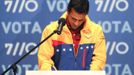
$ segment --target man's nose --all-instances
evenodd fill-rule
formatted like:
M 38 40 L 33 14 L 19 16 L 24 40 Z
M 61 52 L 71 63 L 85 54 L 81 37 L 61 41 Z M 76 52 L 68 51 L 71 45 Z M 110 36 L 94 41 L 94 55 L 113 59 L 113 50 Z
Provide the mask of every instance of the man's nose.
M 76 22 L 74 23 L 76 26 L 80 24 L 79 23 L 78 21 L 74 21 Z

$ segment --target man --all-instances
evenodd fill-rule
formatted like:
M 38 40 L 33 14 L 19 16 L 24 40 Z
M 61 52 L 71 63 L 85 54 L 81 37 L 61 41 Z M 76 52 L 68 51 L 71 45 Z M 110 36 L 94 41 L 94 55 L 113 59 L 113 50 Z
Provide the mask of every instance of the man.
M 89 4 L 88 0 L 70 0 L 69 4 L 68 5 L 67 12 L 64 13 L 62 17 L 66 19 L 66 24 L 63 28 L 61 35 L 57 35 L 57 34 L 54 35 L 45 42 L 39 47 L 38 57 L 39 65 L 39 69 L 42 70 L 51 70 L 55 67 L 52 66 L 54 66 L 59 70 L 103 70 L 106 62 L 106 47 L 104 35 L 101 27 L 90 20 L 88 16 Z M 58 25 L 57 21 L 56 21 L 47 26 L 44 30 L 42 34 L 42 38 L 41 41 L 44 39 L 55 30 L 56 30 Z

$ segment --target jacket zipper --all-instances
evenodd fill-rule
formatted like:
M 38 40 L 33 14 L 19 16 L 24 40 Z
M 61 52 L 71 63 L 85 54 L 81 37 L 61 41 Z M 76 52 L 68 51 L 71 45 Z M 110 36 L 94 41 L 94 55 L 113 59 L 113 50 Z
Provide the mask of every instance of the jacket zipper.
M 74 50 L 73 51 L 75 63 L 74 62 L 75 69 L 77 65 L 77 58 L 79 50 L 78 51 L 79 48 L 79 44 L 77 50 L 78 50 L 75 56 Z M 73 45 L 73 49 L 75 49 L 74 47 Z

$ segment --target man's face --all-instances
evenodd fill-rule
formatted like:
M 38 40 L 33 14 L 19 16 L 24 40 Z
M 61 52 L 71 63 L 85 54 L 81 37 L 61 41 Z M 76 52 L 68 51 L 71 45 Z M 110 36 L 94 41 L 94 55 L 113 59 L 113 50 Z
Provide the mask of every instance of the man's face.
M 78 13 L 73 9 L 69 12 L 68 13 L 67 19 L 69 23 L 73 29 L 77 29 L 81 24 L 82 26 L 83 21 L 84 23 L 86 19 L 85 18 L 86 14 L 82 13 Z

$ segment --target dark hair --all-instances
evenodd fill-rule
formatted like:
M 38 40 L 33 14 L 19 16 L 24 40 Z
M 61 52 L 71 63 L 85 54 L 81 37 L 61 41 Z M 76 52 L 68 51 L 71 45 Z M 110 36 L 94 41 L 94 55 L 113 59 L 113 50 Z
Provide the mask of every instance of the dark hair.
M 83 13 L 88 14 L 89 8 L 89 1 L 87 0 L 70 0 L 69 4 L 68 5 L 67 11 L 70 12 L 72 8 L 77 12 L 79 13 Z

